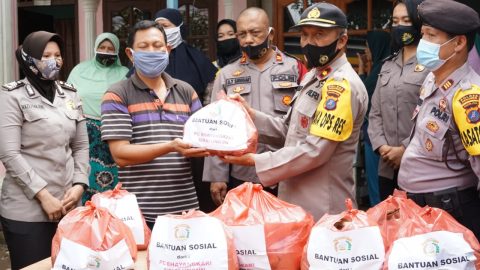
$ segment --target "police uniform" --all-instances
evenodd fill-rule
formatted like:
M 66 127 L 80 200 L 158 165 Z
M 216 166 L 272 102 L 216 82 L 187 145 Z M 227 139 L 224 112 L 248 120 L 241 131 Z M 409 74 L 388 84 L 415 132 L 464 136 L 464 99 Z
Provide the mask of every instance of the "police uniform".
M 240 94 L 253 108 L 261 111 L 273 116 L 281 116 L 285 115 L 290 107 L 290 103 L 305 71 L 303 64 L 296 59 L 286 55 L 274 47 L 274 53 L 269 61 L 265 64 L 261 70 L 253 63 L 249 61 L 245 54 L 238 60 L 223 67 L 219 72 L 215 80 L 212 95 L 212 100 L 215 100 L 217 95 L 220 91 L 225 91 L 227 95 Z M 203 181 L 210 182 L 226 182 L 231 178 L 245 181 L 258 183 L 259 181 L 254 168 L 236 165 L 232 165 L 230 170 L 228 164 L 223 163 L 218 157 L 209 157 L 205 159 L 205 165 L 203 175 Z M 267 151 L 275 151 L 280 145 L 275 146 L 259 143 L 257 149 L 257 153 L 261 153 Z
M 353 161 L 358 143 L 359 135 L 368 104 L 368 95 L 363 83 L 348 61 L 344 53 L 321 70 L 313 69 L 307 73 L 301 83 L 302 87 L 295 95 L 292 107 L 284 118 L 272 117 L 262 112 L 256 111 L 254 121 L 259 133 L 260 140 L 277 143 L 283 141 L 284 147 L 274 152 L 271 151 L 254 155 L 256 172 L 262 184 L 269 186 L 279 183 L 279 198 L 291 203 L 299 205 L 314 215 L 316 221 L 326 213 L 335 214 L 345 210 L 345 198 L 355 199 L 355 185 L 353 177 Z M 318 26 L 326 23 L 339 28 L 338 21 L 344 21 L 342 27 L 346 27 L 346 17 L 337 7 L 326 3 L 311 5 L 302 15 L 300 24 Z M 304 18 L 310 18 L 305 24 L 301 24 Z
M 427 69 L 418 63 L 415 55 L 403 64 L 403 49 L 399 53 L 383 63 L 382 68 L 378 76 L 377 84 L 371 102 L 371 108 L 369 116 L 369 124 L 368 133 L 372 146 L 373 150 L 377 151 L 382 145 L 399 146 L 408 147 L 410 134 L 413 124 L 411 117 L 417 103 L 420 92 L 420 88 L 428 73 Z M 383 182 L 395 184 L 392 179 L 396 180 L 394 168 L 390 166 L 382 159 L 380 159 L 378 173 L 381 178 L 387 178 Z M 390 191 L 380 188 L 381 193 L 393 192 L 393 186 Z M 391 194 L 381 194 L 383 198 Z M 391 185 L 385 185 L 386 188 Z
M 0 159 L 6 167 L 6 173 L 3 183 L 0 204 L 0 214 L 2 218 L 18 221 L 29 222 L 48 222 L 49 220 L 35 196 L 39 191 L 45 188 L 57 199 L 62 200 L 66 191 L 75 183 L 88 185 L 88 173 L 89 165 L 88 160 L 89 150 L 87 130 L 82 111 L 82 104 L 76 90 L 70 85 L 59 81 L 55 82 L 56 94 L 53 104 L 39 94 L 27 79 L 5 84 L 0 91 L 0 139 Z
M 480 108 L 480 76 L 475 73 L 466 61 L 463 66 L 452 72 L 443 82 L 435 81 L 435 75 L 431 72 L 427 77 L 421 89 L 419 101 L 413 116 L 415 123 L 411 141 L 403 156 L 398 178 L 399 186 L 408 192 L 408 196 L 417 202 L 420 206 L 426 205 L 442 208 L 450 213 L 461 223 L 472 230 L 476 236 L 480 237 L 480 202 L 476 188 L 480 174 Z M 456 35 L 462 35 L 480 26 L 480 21 L 476 12 L 464 5 L 454 1 L 436 0 L 427 0 L 419 6 L 419 13 L 424 23 L 442 31 Z M 455 10 L 455 16 L 446 16 L 450 10 Z

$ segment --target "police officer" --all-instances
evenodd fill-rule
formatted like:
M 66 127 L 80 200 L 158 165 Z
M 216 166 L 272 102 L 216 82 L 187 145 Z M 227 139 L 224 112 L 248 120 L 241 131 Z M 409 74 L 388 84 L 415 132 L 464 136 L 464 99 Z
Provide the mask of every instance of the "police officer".
M 215 81 L 211 100 L 215 100 L 219 91 L 224 91 L 228 94 L 239 93 L 254 108 L 270 115 L 281 116 L 286 114 L 295 91 L 306 70 L 302 63 L 295 59 L 284 54 L 272 45 L 274 30 L 269 25 L 268 14 L 262 9 L 254 7 L 242 11 L 237 20 L 237 35 L 243 54 L 240 59 L 222 68 Z M 254 168 L 234 165 L 230 170 L 229 166 L 216 157 L 206 158 L 203 176 L 203 181 L 211 182 L 211 197 L 217 205 L 221 204 L 227 190 L 227 181 L 230 188 L 237 186 L 245 181 L 254 182 L 259 182 Z M 258 144 L 257 153 L 268 151 L 274 151 L 278 148 L 265 144 Z M 276 190 L 267 189 L 275 194 Z
M 3 85 L 0 91 L 0 161 L 6 166 L 6 173 L 3 183 L 0 204 L 0 218 L 9 251 L 12 269 L 19 269 L 50 256 L 52 238 L 55 234 L 58 222 L 66 213 L 76 207 L 84 191 L 88 186 L 89 148 L 87 131 L 80 98 L 73 86 L 56 80 L 63 63 L 61 52 L 63 42 L 58 35 L 43 31 L 30 33 L 16 52 L 17 61 L 26 78 L 22 80 Z
M 323 2 L 312 5 L 304 11 L 298 24 L 293 27 L 301 30 L 301 46 L 309 65 L 313 67 L 305 76 L 301 84 L 303 88 L 297 92 L 292 101 L 293 105 L 285 117 L 274 117 L 253 109 L 244 103 L 254 121 L 260 135 L 260 139 L 275 143 L 284 142 L 284 147 L 274 152 L 270 151 L 259 154 L 247 154 L 241 157 L 225 156 L 223 160 L 233 163 L 254 166 L 262 184 L 269 186 L 279 183 L 279 198 L 301 206 L 314 215 L 317 220 L 326 213 L 336 214 L 345 209 L 345 198 L 355 198 L 355 184 L 353 178 L 353 161 L 359 138 L 359 134 L 367 108 L 368 100 L 367 92 L 361 80 L 347 60 L 345 53 L 348 37 L 346 32 L 347 18 L 339 8 L 331 4 Z M 242 97 L 236 96 L 238 100 L 242 101 Z
M 422 31 L 423 36 L 417 48 L 417 58 L 420 64 L 431 70 L 421 88 L 418 104 L 414 112 L 415 125 L 411 141 L 403 156 L 398 178 L 398 185 L 407 192 L 408 196 L 422 206 L 427 205 L 444 209 L 450 213 L 461 223 L 473 231 L 476 236 L 480 238 L 480 200 L 476 189 L 480 172 L 479 156 L 480 152 L 480 76 L 475 73 L 467 63 L 467 56 L 474 43 L 475 30 L 480 26 L 480 19 L 474 10 L 458 2 L 449 0 L 427 0 L 418 6 L 419 16 L 423 22 Z
M 378 152 L 381 156 L 378 168 L 380 199 L 383 200 L 393 193 L 394 189 L 398 187 L 397 183 L 398 171 L 403 153 L 409 142 L 410 132 L 413 125 L 411 117 L 419 97 L 420 88 L 428 73 L 428 69 L 418 63 L 416 56 L 416 49 L 421 36 L 421 23 L 418 18 L 417 7 L 423 0 L 401 0 L 396 3 L 393 12 L 392 39 L 396 48 L 401 48 L 398 52 L 385 61 L 379 74 L 376 87 L 371 102 L 371 110 L 369 116 L 369 126 L 368 131 L 373 150 Z

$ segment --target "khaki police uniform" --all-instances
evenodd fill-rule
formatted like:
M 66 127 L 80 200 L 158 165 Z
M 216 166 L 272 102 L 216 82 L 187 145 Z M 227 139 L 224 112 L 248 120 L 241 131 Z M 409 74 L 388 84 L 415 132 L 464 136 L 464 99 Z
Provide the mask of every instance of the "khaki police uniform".
M 56 94 L 53 104 L 39 94 L 40 93 L 26 79 L 3 85 L 0 92 L 0 159 L 6 167 L 6 175 L 3 182 L 0 203 L 0 215 L 4 218 L 18 221 L 33 222 L 45 222 L 49 220 L 35 196 L 41 189 L 45 188 L 57 199 L 62 200 L 67 190 L 75 183 L 88 185 L 88 173 L 89 167 L 88 160 L 89 150 L 87 130 L 82 111 L 82 104 L 76 90 L 70 85 L 59 81 L 55 82 Z
M 403 64 L 403 49 L 399 53 L 390 60 L 385 61 L 379 74 L 376 87 L 371 102 L 371 108 L 369 116 L 369 123 L 368 134 L 371 141 L 373 150 L 376 151 L 383 145 L 398 146 L 408 147 L 410 134 L 413 124 L 411 117 L 417 103 L 420 92 L 420 88 L 428 74 L 428 70 L 423 66 L 418 64 L 416 57 L 412 57 Z M 389 179 L 394 179 L 394 168 L 390 166 L 382 159 L 380 159 L 378 175 Z
M 302 71 L 298 67 L 303 65 L 296 59 L 288 56 L 275 48 L 274 54 L 261 70 L 244 55 L 236 61 L 223 67 L 219 72 L 215 80 L 212 95 L 212 100 L 216 100 L 217 95 L 220 91 L 224 91 L 228 95 L 239 94 L 249 103 L 252 108 L 273 116 L 281 116 L 285 115 L 290 107 L 290 103 L 301 79 Z M 229 171 L 231 177 L 245 181 L 259 183 L 258 177 L 255 172 L 256 168 L 236 165 L 231 165 L 231 169 L 229 170 L 229 164 L 224 163 L 217 157 L 209 157 L 205 159 L 205 165 L 203 175 L 203 181 L 212 182 L 227 182 L 229 179 Z M 257 153 L 276 150 L 282 145 L 272 146 L 273 145 L 259 143 L 257 149 Z
M 279 183 L 279 198 L 291 203 L 299 205 L 314 215 L 317 220 L 326 213 L 335 214 L 345 210 L 345 198 L 355 199 L 355 185 L 353 177 L 353 162 L 359 138 L 359 134 L 367 109 L 368 95 L 364 85 L 343 54 L 320 73 L 315 68 L 307 73 L 301 84 L 303 88 L 296 93 L 292 107 L 286 116 L 282 118 L 270 116 L 262 112 L 256 112 L 254 121 L 259 133 L 260 141 L 274 143 L 284 143 L 284 147 L 274 152 L 271 151 L 255 155 L 255 166 L 257 174 L 262 184 L 269 186 Z

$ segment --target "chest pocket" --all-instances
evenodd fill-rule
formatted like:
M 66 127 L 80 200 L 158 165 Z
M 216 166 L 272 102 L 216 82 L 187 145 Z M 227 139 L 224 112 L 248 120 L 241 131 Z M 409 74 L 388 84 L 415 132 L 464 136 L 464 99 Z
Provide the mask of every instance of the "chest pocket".
M 286 113 L 289 109 L 294 96 L 298 86 L 297 82 L 287 82 L 289 81 L 281 82 L 272 82 L 273 89 L 273 93 L 274 111 L 281 113 Z
M 303 134 L 307 133 L 311 124 L 317 108 L 319 102 L 307 95 L 308 91 L 303 93 L 302 93 L 296 98 L 295 105 L 293 111 L 291 122 L 295 123 L 295 130 L 299 133 Z
M 412 106 L 416 105 L 420 94 L 420 90 L 423 83 L 427 74 L 428 73 L 422 72 L 415 72 L 411 71 L 408 75 L 405 74 L 401 85 L 396 86 L 403 90 L 398 92 L 400 102 L 408 103 Z
M 82 103 L 80 102 L 71 108 L 64 108 L 65 115 L 66 115 L 68 119 L 78 121 L 85 119 L 83 115 Z
M 448 130 L 448 125 L 441 121 L 430 116 L 425 118 L 421 121 L 419 126 L 420 136 L 420 140 L 421 152 L 425 154 L 428 157 L 434 160 L 441 161 L 443 160 L 443 156 L 445 149 L 445 135 Z
M 26 109 L 28 110 L 23 110 L 23 114 L 26 121 L 29 122 L 33 122 L 48 118 L 46 113 L 41 109 Z
M 379 76 L 378 81 L 379 81 L 381 86 L 385 86 L 389 83 L 391 75 L 390 72 L 390 70 L 383 70 L 379 73 L 378 78 Z

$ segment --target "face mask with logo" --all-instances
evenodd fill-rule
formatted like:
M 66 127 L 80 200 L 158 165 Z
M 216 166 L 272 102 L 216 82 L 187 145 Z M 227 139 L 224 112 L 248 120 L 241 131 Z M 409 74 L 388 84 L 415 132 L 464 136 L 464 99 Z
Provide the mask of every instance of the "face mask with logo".
M 217 54 L 223 56 L 233 55 L 237 53 L 240 48 L 239 42 L 237 38 L 231 38 L 229 39 L 224 40 L 220 41 L 217 41 Z
M 308 63 L 309 67 L 322 67 L 326 65 L 332 61 L 340 51 L 336 49 L 338 39 L 326 46 L 319 46 L 308 44 L 306 46 L 302 47 L 302 51 L 306 58 Z
M 98 62 L 103 65 L 108 67 L 109 66 L 113 65 L 116 61 L 118 57 L 117 54 L 112 54 L 100 52 L 96 52 L 96 56 L 95 57 L 97 62 Z
M 161 75 L 161 73 L 165 70 L 169 63 L 169 56 L 168 52 L 164 51 L 152 52 L 135 51 L 131 50 L 133 57 L 133 61 L 135 69 L 143 75 L 149 78 L 155 78 Z
M 178 26 L 179 27 L 166 28 L 164 29 L 167 37 L 167 41 L 172 47 L 172 49 L 174 49 L 180 45 L 183 41 L 180 28 L 183 23 Z
M 261 44 L 253 46 L 251 45 L 246 46 L 242 46 L 241 49 L 244 53 L 246 53 L 249 58 L 249 59 L 256 60 L 260 59 L 263 56 L 267 53 L 269 48 L 270 48 L 270 44 L 268 35 L 269 35 L 272 29 L 273 28 L 269 27 L 268 33 L 266 38 L 265 39 Z
M 446 59 L 440 59 L 439 53 L 442 46 L 452 41 L 455 37 L 447 41 L 442 44 L 438 44 L 427 41 L 421 38 L 417 48 L 416 58 L 417 56 L 418 63 L 424 66 L 432 71 L 436 71 L 442 66 L 451 58 L 455 55 L 455 51 L 451 56 Z
M 393 26 L 392 29 L 392 38 L 394 43 L 394 47 L 399 49 L 405 46 L 407 46 L 413 44 L 420 38 L 420 34 L 419 32 L 415 27 L 411 26 L 397 25 L 399 26 Z
M 34 63 L 41 75 L 42 79 L 47 80 L 56 80 L 60 71 L 62 65 L 62 61 L 61 58 L 51 58 L 43 60 L 38 60 L 34 58 L 33 59 Z

